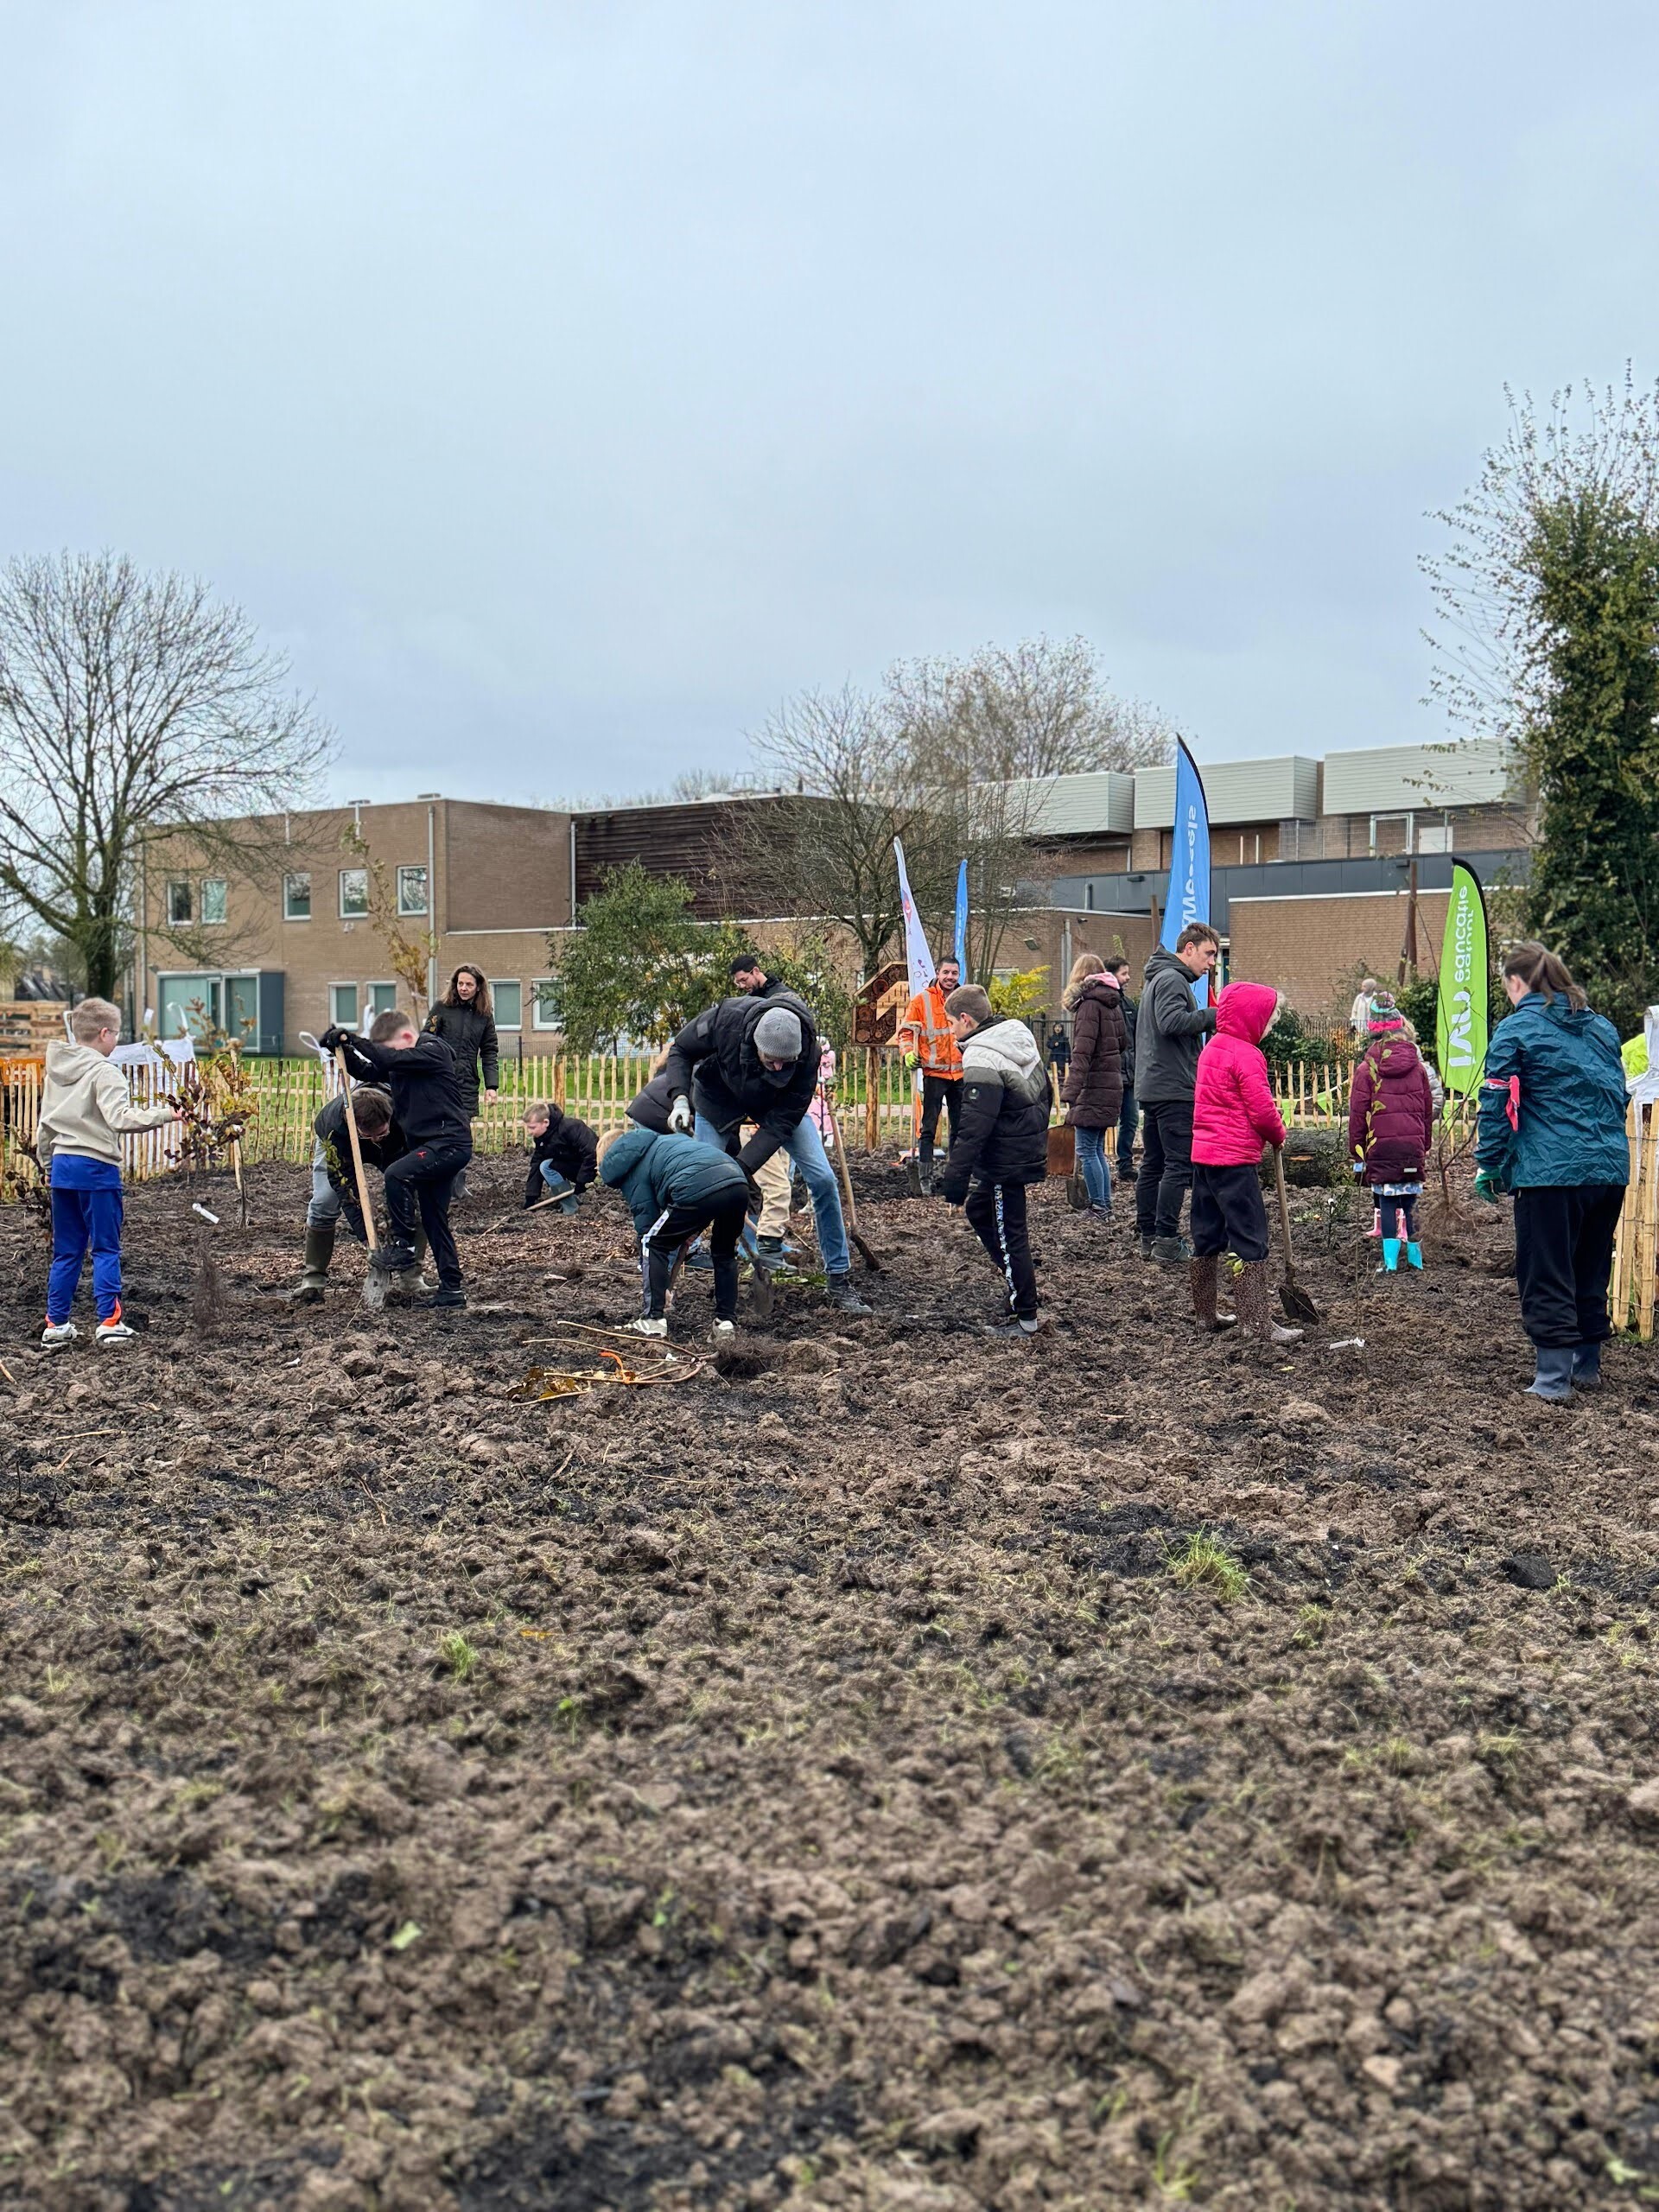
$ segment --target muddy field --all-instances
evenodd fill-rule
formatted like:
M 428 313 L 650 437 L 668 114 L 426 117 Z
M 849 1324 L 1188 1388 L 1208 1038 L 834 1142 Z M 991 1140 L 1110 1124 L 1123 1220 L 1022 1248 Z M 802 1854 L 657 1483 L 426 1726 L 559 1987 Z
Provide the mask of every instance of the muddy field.
M 1426 1280 L 1376 1283 L 1371 1247 L 1302 1199 L 1325 1328 L 1276 1363 L 1186 1332 L 1184 1287 L 1046 1193 L 1035 1218 L 1050 1334 L 1007 1347 L 977 1337 L 993 1278 L 958 1221 L 879 1167 L 867 1179 L 867 1234 L 887 1262 L 870 1322 L 841 1322 L 810 1284 L 689 1379 L 540 1402 L 519 1395 L 531 1367 L 590 1367 L 605 1339 L 553 1326 L 626 1317 L 635 1283 L 622 1211 L 608 1197 L 576 1221 L 512 1219 L 517 1169 L 484 1167 L 459 1218 L 471 1310 L 362 1316 L 354 1253 L 324 1308 L 289 1308 L 305 1178 L 278 1169 L 253 1182 L 251 1230 L 218 1231 L 219 1296 L 200 1296 L 197 1225 L 180 1188 L 141 1187 L 129 1205 L 130 1310 L 149 1325 L 125 1353 L 37 1354 L 45 1248 L 26 1210 L 5 1212 L 0 1726 L 0 2204 L 51 2212 L 484 2212 L 807 2206 L 912 2212 L 1190 2202 L 1262 2212 L 1546 2208 L 1659 2202 L 1659 1771 L 1651 1589 L 1659 1580 L 1659 1363 L 1621 1347 L 1601 1397 L 1560 1412 L 1527 1401 L 1503 1219 L 1431 1231 Z M 688 1359 L 707 1357 L 707 1278 L 683 1294 L 674 1329 Z

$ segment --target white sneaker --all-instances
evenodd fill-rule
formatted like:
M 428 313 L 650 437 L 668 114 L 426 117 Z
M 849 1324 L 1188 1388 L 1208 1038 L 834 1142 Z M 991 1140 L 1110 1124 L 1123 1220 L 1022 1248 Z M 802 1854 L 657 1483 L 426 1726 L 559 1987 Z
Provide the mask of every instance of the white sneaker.
M 94 1342 L 100 1346 L 124 1344 L 131 1340 L 136 1333 L 118 1315 L 110 1320 L 99 1322 L 94 1332 Z
M 713 1336 L 716 1343 L 734 1338 L 737 1332 L 735 1321 L 728 1319 L 717 1319 L 714 1325 Z
M 657 1319 L 639 1317 L 625 1325 L 621 1332 L 648 1338 L 661 1338 L 667 1336 L 667 1322 L 665 1318 Z
M 54 1325 L 48 1319 L 43 1330 L 41 1340 L 41 1349 L 49 1351 L 64 1348 L 79 1337 L 79 1332 L 73 1320 Z

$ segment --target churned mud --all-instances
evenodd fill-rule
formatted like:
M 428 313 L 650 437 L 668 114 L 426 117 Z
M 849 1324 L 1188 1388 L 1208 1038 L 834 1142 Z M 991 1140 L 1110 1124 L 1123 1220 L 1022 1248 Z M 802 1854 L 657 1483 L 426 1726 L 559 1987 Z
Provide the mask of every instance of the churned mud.
M 1051 1333 L 1011 1347 L 977 1336 L 993 1278 L 958 1221 L 878 1163 L 864 1182 L 876 1318 L 843 1323 L 809 1284 L 686 1382 L 522 1397 L 528 1370 L 593 1366 L 604 1339 L 552 1327 L 633 1311 L 631 1247 L 617 1203 L 523 1223 L 508 1163 L 482 1167 L 459 1221 L 474 1303 L 465 1315 L 359 1310 L 355 1253 L 324 1307 L 287 1307 L 306 1178 L 256 1176 L 246 1235 L 215 1180 L 214 1289 L 182 1188 L 141 1187 L 129 1205 L 130 1308 L 149 1325 L 124 1354 L 37 1354 L 45 1246 L 27 1208 L 5 1212 L 0 1496 L 0 2204 L 42 2212 L 487 2212 L 803 2206 L 918 2212 L 1189 2202 L 1262 2212 L 1555 2208 L 1659 2200 L 1659 1779 L 1652 1590 L 1659 1577 L 1659 1365 L 1621 1347 L 1599 1399 L 1554 1412 L 1527 1401 L 1502 1220 L 1431 1230 L 1426 1279 L 1376 1283 L 1374 1249 L 1304 1193 L 1305 1278 L 1326 1311 L 1321 1331 L 1276 1362 L 1187 1332 L 1184 1286 L 1045 1192 L 1035 1217 Z M 707 1282 L 692 1280 L 675 1321 L 683 1351 L 706 1354 Z

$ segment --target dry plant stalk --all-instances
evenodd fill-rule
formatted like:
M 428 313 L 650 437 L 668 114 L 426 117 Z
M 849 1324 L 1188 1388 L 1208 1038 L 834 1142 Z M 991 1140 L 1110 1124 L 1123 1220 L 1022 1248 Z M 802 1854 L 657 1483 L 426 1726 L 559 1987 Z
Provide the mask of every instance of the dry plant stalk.
M 196 1269 L 192 1289 L 191 1316 L 199 1332 L 204 1335 L 214 1334 L 226 1317 L 226 1303 L 223 1281 L 217 1264 L 211 1228 L 203 1224 L 198 1233 Z

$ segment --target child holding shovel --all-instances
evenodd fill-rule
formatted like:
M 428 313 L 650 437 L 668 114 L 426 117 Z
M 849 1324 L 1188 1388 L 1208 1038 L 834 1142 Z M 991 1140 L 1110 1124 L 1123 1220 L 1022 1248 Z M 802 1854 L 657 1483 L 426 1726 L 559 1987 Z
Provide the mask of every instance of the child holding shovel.
M 372 1254 L 371 1264 L 391 1274 L 417 1266 L 416 1229 L 424 1230 L 437 1270 L 439 1289 L 426 1303 L 438 1308 L 463 1307 L 466 1300 L 459 1256 L 448 1217 L 454 1185 L 473 1156 L 471 1127 L 463 1106 L 454 1054 L 440 1036 L 418 1032 L 408 1014 L 395 1008 L 377 1015 L 366 1039 L 348 1030 L 331 1028 L 318 1040 L 325 1051 L 340 1050 L 352 1076 L 386 1088 L 408 1150 L 385 1170 L 385 1187 L 392 1240 Z
M 556 1103 L 537 1102 L 527 1106 L 523 1122 L 531 1147 L 531 1159 L 523 1201 L 526 1209 L 551 1198 L 556 1200 L 560 1211 L 568 1214 L 577 1212 L 580 1193 L 594 1181 L 597 1167 L 597 1134 L 587 1122 L 565 1113 Z
M 1282 1005 L 1281 995 L 1270 986 L 1237 981 L 1223 988 L 1216 1007 L 1216 1033 L 1198 1056 L 1194 1098 L 1192 1163 L 1191 1296 L 1198 1326 L 1211 1333 L 1235 1325 L 1217 1311 L 1220 1258 L 1230 1248 L 1243 1264 L 1234 1291 L 1238 1319 L 1265 1344 L 1288 1344 L 1303 1333 L 1276 1323 L 1270 1313 L 1268 1281 L 1268 1228 L 1258 1172 L 1264 1146 L 1282 1147 L 1287 1134 L 1272 1095 L 1266 1059 L 1259 1046 Z
M 347 1233 L 359 1243 L 367 1244 L 366 1230 L 359 1204 L 346 1120 L 348 1109 L 357 1129 L 359 1154 L 365 1168 L 377 1167 L 382 1173 L 409 1150 L 405 1138 L 393 1115 L 390 1094 L 384 1089 L 358 1084 L 347 1097 L 343 1090 L 327 1102 L 315 1118 L 312 1193 L 306 1217 L 303 1274 L 292 1297 L 299 1302 L 314 1302 L 324 1295 L 339 1225 L 343 1219 Z M 417 1236 L 417 1258 L 424 1255 L 424 1238 Z
M 88 1249 L 92 1249 L 97 1323 L 93 1338 L 100 1347 L 126 1343 L 134 1332 L 122 1318 L 120 1250 L 123 1211 L 120 1139 L 124 1134 L 156 1128 L 184 1117 L 168 1103 L 141 1108 L 131 1102 L 126 1080 L 109 1059 L 120 1039 L 121 1013 L 107 1000 L 87 996 L 75 1006 L 69 1019 L 73 1040 L 48 1044 L 35 1149 L 50 1184 L 54 1247 L 41 1348 L 65 1349 L 79 1333 L 69 1316 Z

